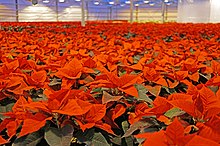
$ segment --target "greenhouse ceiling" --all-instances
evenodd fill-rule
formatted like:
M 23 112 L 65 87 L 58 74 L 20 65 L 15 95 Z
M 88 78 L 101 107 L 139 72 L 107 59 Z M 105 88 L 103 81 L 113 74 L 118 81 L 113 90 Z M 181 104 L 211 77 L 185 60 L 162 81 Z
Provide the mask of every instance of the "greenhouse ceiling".
M 94 5 L 104 5 L 111 6 L 118 5 L 122 7 L 127 6 L 125 5 L 130 5 L 130 0 L 84 0 L 86 1 L 93 4 Z M 133 0 L 134 6 L 139 6 L 143 5 L 148 6 L 161 6 L 162 2 L 162 0 Z M 55 0 L 32 0 L 32 3 L 34 4 L 41 3 L 47 4 L 57 1 Z M 163 1 L 167 4 L 165 5 L 175 6 L 177 5 L 177 1 L 179 0 L 165 0 Z M 79 3 L 82 1 L 80 0 L 56 0 L 60 3 L 67 3 L 75 1 L 77 4 L 77 2 Z M 31 1 L 31 0 L 28 0 L 30 1 Z

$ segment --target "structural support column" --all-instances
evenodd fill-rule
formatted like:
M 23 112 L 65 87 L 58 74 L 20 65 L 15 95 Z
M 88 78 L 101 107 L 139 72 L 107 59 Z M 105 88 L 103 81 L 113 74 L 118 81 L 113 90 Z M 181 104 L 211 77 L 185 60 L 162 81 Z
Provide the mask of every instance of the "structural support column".
M 87 22 L 89 19 L 89 11 L 88 0 L 86 2 L 86 14 L 87 18 L 86 16 L 87 20 L 86 18 Z
M 112 6 L 110 6 L 109 9 L 110 9 L 109 13 L 110 15 L 108 16 L 110 16 L 109 20 L 112 20 Z
M 58 14 L 59 13 L 58 8 L 58 0 L 56 0 L 56 21 L 59 21 Z
M 18 0 L 15 0 L 15 4 L 16 12 L 16 22 L 20 21 L 19 20 L 18 7 Z
M 118 20 L 118 1 L 116 4 L 116 8 L 114 20 Z
M 139 6 L 136 6 L 136 21 L 138 21 L 138 16 Z
M 165 13 L 166 14 L 165 17 L 166 22 L 168 19 L 168 5 L 165 5 L 166 10 Z
M 165 4 L 164 0 L 162 0 L 162 23 L 166 22 L 165 21 L 165 13 L 166 7 L 165 9 L 166 4 Z
M 133 0 L 130 0 L 130 23 L 133 23 Z
M 81 0 L 81 26 L 83 26 L 84 28 L 85 24 L 85 0 Z

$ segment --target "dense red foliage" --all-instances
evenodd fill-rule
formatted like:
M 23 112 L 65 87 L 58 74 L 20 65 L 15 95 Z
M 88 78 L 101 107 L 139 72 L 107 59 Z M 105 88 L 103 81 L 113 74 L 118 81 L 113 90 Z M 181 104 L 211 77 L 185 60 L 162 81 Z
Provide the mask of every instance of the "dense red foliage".
M 114 138 L 119 137 L 123 138 L 132 137 L 134 145 L 140 143 L 146 146 L 158 145 L 162 146 L 175 145 L 182 146 L 203 145 L 219 145 L 220 141 L 220 67 L 220 24 L 179 24 L 175 23 L 159 24 L 97 23 L 92 22 L 83 28 L 77 23 L 2 23 L 2 29 L 0 33 L 0 93 L 1 109 L 5 109 L 13 103 L 11 110 L 0 111 L 3 115 L 0 125 L 0 144 L 13 142 L 13 138 L 19 138 L 40 130 L 48 124 L 52 127 L 61 128 L 68 124 L 74 127 L 75 131 L 85 131 L 94 127 L 102 131 L 107 131 L 109 139 L 108 143 L 114 143 Z M 124 131 L 123 122 L 127 122 L 130 128 Z M 144 142 L 138 138 L 146 138 Z

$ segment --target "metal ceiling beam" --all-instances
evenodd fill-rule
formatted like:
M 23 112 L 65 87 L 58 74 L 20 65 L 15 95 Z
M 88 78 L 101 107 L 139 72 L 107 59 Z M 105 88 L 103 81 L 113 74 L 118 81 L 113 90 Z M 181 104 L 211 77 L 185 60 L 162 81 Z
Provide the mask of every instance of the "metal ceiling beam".
M 59 8 L 58 5 L 58 0 L 56 0 L 56 21 L 59 21 L 58 14 L 59 13 L 58 8 Z
M 15 4 L 16 14 L 16 22 L 20 21 L 19 20 L 19 16 L 18 7 L 18 0 L 15 0 Z
M 130 0 L 130 23 L 133 23 L 133 0 Z
M 85 24 L 85 0 L 81 0 L 81 26 L 83 26 L 84 28 Z
M 165 21 L 165 17 L 166 5 L 164 1 L 165 0 L 162 0 L 162 23 L 166 22 Z

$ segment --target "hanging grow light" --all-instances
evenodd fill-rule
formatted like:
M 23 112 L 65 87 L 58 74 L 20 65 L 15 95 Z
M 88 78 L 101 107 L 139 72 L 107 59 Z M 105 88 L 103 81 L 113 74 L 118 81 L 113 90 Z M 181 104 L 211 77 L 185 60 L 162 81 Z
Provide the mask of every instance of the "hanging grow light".
M 97 1 L 96 2 L 95 0 L 94 5 L 99 5 L 101 3 Z
M 114 1 L 110 1 L 109 3 L 110 5 L 114 5 Z
M 49 3 L 51 1 L 47 0 L 43 0 L 43 3 Z
M 130 1 L 125 1 L 126 4 L 130 4 Z
M 144 3 L 147 4 L 151 1 L 148 0 L 144 0 Z

